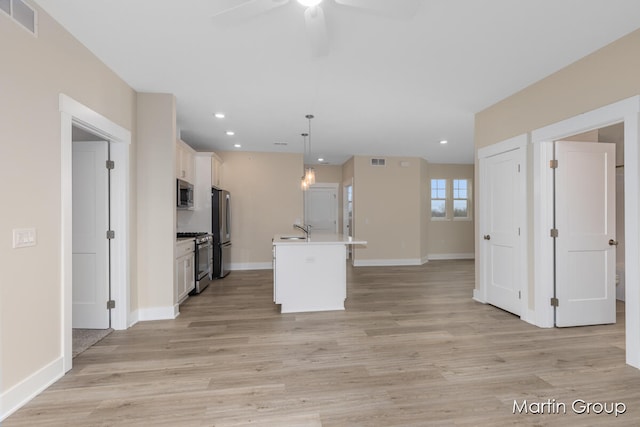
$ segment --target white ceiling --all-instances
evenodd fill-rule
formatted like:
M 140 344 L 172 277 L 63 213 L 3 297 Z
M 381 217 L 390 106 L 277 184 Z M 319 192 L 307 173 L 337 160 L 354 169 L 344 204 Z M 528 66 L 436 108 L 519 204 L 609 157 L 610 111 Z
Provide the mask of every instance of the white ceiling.
M 311 54 L 303 19 L 304 7 L 294 1 L 246 21 L 227 25 L 211 18 L 222 6 L 247 0 L 34 0 L 137 91 L 172 93 L 177 97 L 178 125 L 183 139 L 199 151 L 229 151 L 239 142 L 246 151 L 303 152 L 302 132 L 307 130 L 306 114 L 312 114 L 312 157 L 322 156 L 332 164 L 341 164 L 352 155 L 415 156 L 437 163 L 473 163 L 473 114 L 640 27 L 640 0 L 423 0 L 412 19 L 400 19 L 323 1 L 330 46 L 329 56 L 316 57 Z M 226 119 L 214 119 L 213 112 L 225 112 Z M 225 130 L 234 130 L 235 136 L 225 136 Z M 438 144 L 441 139 L 448 139 L 448 145 Z

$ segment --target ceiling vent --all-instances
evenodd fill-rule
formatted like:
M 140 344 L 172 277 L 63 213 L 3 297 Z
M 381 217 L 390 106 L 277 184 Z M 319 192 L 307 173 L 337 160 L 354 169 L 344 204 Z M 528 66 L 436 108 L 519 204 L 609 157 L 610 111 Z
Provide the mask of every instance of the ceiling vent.
M 385 166 L 386 162 L 386 159 L 382 158 L 372 158 L 371 161 L 371 165 L 374 166 Z
M 37 27 L 37 15 L 34 9 L 21 0 L 0 0 L 0 9 L 11 17 L 18 23 L 32 34 L 37 35 L 36 31 Z

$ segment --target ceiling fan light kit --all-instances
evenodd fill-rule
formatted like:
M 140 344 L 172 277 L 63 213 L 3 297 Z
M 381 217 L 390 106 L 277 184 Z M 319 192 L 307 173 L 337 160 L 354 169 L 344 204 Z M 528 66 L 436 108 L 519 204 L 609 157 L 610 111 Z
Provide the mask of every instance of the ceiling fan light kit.
M 297 0 L 300 4 L 307 7 L 311 7 L 316 6 L 322 2 L 322 0 Z
M 234 6 L 218 9 L 212 16 L 213 22 L 217 25 L 235 25 L 264 14 L 274 9 L 290 4 L 292 0 L 247 0 Z M 305 7 L 304 18 L 313 56 L 321 57 L 329 55 L 329 38 L 326 25 L 324 12 L 321 5 L 324 0 L 297 0 L 297 2 Z M 420 4 L 420 0 L 332 0 L 337 6 L 357 9 L 389 17 L 404 18 L 409 18 L 415 14 Z

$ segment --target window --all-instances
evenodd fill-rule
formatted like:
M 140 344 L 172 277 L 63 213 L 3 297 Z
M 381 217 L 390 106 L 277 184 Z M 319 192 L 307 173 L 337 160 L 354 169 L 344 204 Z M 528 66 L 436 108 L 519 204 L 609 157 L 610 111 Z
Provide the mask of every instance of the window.
M 469 203 L 468 180 L 464 179 L 453 179 L 453 219 L 469 219 Z
M 443 179 L 431 179 L 431 218 L 437 218 L 446 219 L 447 213 L 446 207 L 447 189 L 447 180 Z
M 431 179 L 431 218 L 434 220 L 471 220 L 471 181 L 467 179 L 442 179 Z

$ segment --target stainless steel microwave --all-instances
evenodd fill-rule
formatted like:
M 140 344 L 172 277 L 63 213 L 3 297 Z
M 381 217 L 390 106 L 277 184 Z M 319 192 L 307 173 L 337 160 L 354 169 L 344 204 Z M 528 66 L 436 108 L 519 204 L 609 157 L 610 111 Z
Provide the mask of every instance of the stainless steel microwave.
M 194 206 L 194 199 L 193 195 L 194 191 L 193 185 L 187 182 L 177 178 L 177 209 L 192 209 Z

